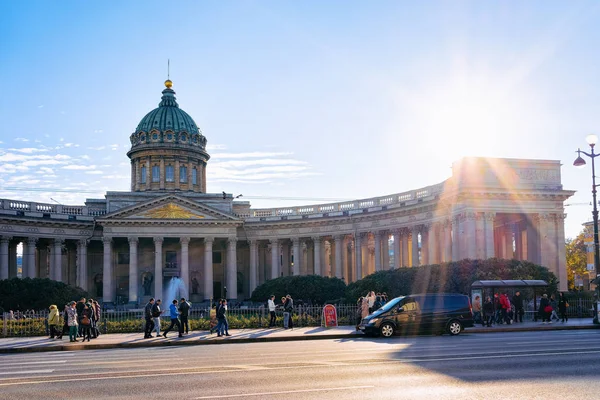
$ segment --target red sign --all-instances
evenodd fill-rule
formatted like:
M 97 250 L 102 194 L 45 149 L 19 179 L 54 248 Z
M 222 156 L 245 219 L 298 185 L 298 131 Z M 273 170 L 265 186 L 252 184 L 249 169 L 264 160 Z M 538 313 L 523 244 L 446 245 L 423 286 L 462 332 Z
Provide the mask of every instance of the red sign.
M 329 304 L 324 306 L 323 311 L 323 320 L 326 328 L 327 327 L 336 327 L 338 326 L 337 319 L 337 313 L 336 309 L 334 305 Z

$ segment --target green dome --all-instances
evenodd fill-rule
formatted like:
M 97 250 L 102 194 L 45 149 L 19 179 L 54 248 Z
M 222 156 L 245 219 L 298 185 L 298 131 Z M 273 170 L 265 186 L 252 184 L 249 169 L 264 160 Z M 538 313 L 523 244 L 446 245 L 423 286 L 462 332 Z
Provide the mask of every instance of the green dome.
M 162 97 L 158 107 L 144 116 L 131 136 L 132 148 L 141 145 L 165 143 L 169 143 L 194 146 L 204 150 L 206 145 L 206 139 L 190 115 L 180 109 L 175 97 L 175 91 L 171 89 L 169 80 L 167 88 L 162 91 Z

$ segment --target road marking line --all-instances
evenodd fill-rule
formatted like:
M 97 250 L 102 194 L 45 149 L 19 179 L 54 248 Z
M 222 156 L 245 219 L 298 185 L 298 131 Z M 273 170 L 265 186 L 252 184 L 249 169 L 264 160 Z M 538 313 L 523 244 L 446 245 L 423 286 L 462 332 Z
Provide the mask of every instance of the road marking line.
M 6 363 L 1 366 L 0 367 L 0 368 L 11 367 L 16 367 L 25 365 L 46 364 L 62 364 L 68 362 L 65 360 L 57 360 L 55 361 L 35 361 L 27 362 L 29 361 L 23 362 L 19 362 L 14 364 L 10 364 Z
M 0 372 L 0 375 L 8 375 L 27 374 L 33 374 L 50 373 L 54 372 L 54 369 L 47 369 L 45 370 L 38 370 L 20 371 Z
M 235 394 L 210 396 L 196 397 L 195 400 L 206 399 L 213 399 L 226 398 L 237 397 L 260 396 L 264 396 L 284 394 L 302 393 L 319 392 L 333 391 L 350 390 L 357 389 L 374 388 L 374 386 L 371 385 L 367 386 L 353 386 L 341 387 L 329 388 L 307 389 L 284 391 L 271 392 L 253 393 Z

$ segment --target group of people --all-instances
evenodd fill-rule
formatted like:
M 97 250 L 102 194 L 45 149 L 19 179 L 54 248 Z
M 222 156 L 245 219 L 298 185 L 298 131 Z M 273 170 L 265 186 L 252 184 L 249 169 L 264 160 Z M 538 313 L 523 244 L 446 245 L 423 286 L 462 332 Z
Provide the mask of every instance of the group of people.
M 293 329 L 293 315 L 294 303 L 292 298 L 288 293 L 288 295 L 281 297 L 281 304 L 277 305 L 275 302 L 275 295 L 271 295 L 267 303 L 268 308 L 270 316 L 270 320 L 269 327 L 271 328 L 276 326 L 276 310 L 279 308 L 283 310 L 283 325 L 284 329 Z
M 168 333 L 176 326 L 179 337 L 182 337 L 184 332 L 189 335 L 189 314 L 191 307 L 191 303 L 184 298 L 181 298 L 179 302 L 175 299 L 169 307 L 170 324 L 167 329 L 163 332 L 162 336 L 166 338 Z M 157 299 L 151 298 L 145 306 L 144 309 L 144 313 L 145 321 L 144 338 L 152 338 L 152 332 L 155 331 L 157 337 L 161 336 L 160 332 L 161 326 L 161 315 L 165 312 L 161 308 L 161 300 Z
M 493 324 L 503 324 L 522 323 L 524 314 L 525 313 L 523 299 L 519 290 L 510 300 L 507 293 L 495 294 L 493 299 L 488 295 L 482 305 L 480 296 L 476 296 L 472 306 L 475 323 L 480 323 L 484 326 L 490 327 Z M 560 292 L 558 301 L 556 301 L 555 296 L 544 294 L 541 299 L 538 314 L 543 323 L 552 323 L 553 319 L 560 320 L 556 312 L 557 310 L 561 313 L 562 322 L 569 321 L 566 314 L 568 303 L 564 294 Z
M 375 293 L 374 291 L 370 291 L 366 296 L 361 296 L 357 301 L 358 308 L 356 318 L 356 329 L 358 330 L 361 321 L 367 316 L 382 307 L 387 303 L 387 295 L 385 292 L 381 293 Z
M 52 305 L 48 308 L 50 310 L 47 321 L 50 335 L 50 339 L 62 339 L 63 334 L 68 331 L 69 333 L 70 342 L 78 342 L 77 338 L 83 338 L 83 341 L 89 341 L 99 336 L 98 324 L 100 319 L 101 309 L 99 303 L 93 299 L 86 300 L 85 298 L 81 298 L 79 302 L 72 301 L 65 305 L 63 312 L 63 323 L 61 328 L 60 317 L 60 313 L 56 305 Z

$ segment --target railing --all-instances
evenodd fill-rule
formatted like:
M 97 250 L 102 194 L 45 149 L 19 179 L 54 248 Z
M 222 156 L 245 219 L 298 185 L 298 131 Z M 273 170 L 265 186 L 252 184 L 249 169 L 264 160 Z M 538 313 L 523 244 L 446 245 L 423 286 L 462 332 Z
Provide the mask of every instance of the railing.
M 2 329 L 0 337 L 23 337 L 48 335 L 47 321 L 48 311 L 41 312 L 11 313 L 2 313 Z M 110 310 L 102 312 L 98 326 L 102 333 L 126 333 L 143 332 L 145 323 L 144 310 L 136 310 L 116 311 Z M 227 310 L 228 325 L 231 329 L 249 329 L 266 328 L 269 324 L 270 317 L 267 307 L 233 307 Z M 322 306 L 305 306 L 299 305 L 294 308 L 293 318 L 294 326 L 299 327 L 320 326 L 322 317 Z M 189 318 L 190 330 L 208 330 L 210 326 L 210 308 L 191 308 Z M 338 325 L 354 325 L 357 305 L 337 305 Z M 161 328 L 165 329 L 170 322 L 168 308 L 161 317 Z M 277 324 L 282 327 L 283 321 L 283 310 L 277 309 Z M 64 322 L 61 314 L 60 326 L 62 327 Z
M 442 193 L 444 188 L 444 183 L 438 184 L 412 191 L 389 195 L 367 199 L 360 199 L 353 201 L 347 201 L 336 203 L 332 203 L 313 205 L 307 205 L 295 207 L 276 208 L 268 209 L 250 209 L 251 215 L 249 216 L 243 215 L 248 219 L 270 217 L 302 216 L 312 214 L 331 213 L 355 210 L 360 210 L 377 207 L 390 206 L 397 204 L 400 206 L 407 205 L 402 203 L 413 201 L 416 203 L 419 200 L 430 196 L 434 196 Z
M 0 199 L 0 210 L 8 210 L 26 212 L 31 212 L 47 214 L 56 214 L 82 216 L 100 216 L 106 214 L 106 210 L 101 208 L 90 208 L 86 206 L 67 205 L 43 203 L 29 202 L 7 199 Z

